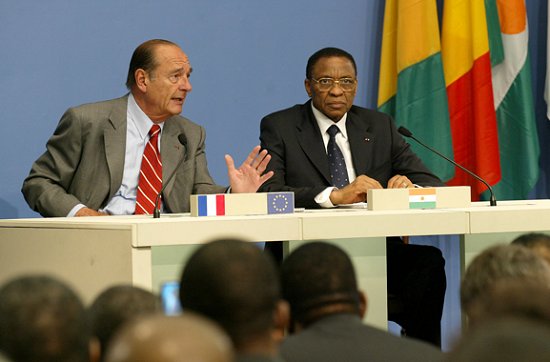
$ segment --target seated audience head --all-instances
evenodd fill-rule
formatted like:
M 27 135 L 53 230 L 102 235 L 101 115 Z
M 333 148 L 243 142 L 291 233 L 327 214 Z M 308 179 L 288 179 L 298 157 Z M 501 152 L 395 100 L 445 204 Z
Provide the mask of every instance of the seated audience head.
M 25 276 L 12 280 L 0 288 L 0 349 L 9 359 L 19 362 L 23 361 L 60 362 L 66 361 L 75 362 L 89 360 L 89 332 L 87 326 L 85 309 L 80 299 L 66 284 L 54 278 L 47 276 Z
M 466 333 L 462 340 L 448 355 L 448 362 L 493 362 L 540 361 L 550 361 L 550 326 L 528 319 L 505 317 L 483 323 Z
M 535 320 L 544 323 L 550 328 L 550 287 L 539 282 L 527 280 L 501 280 L 495 282 L 491 289 L 477 298 L 471 305 L 469 309 L 469 319 L 470 325 L 474 326 L 496 319 L 506 317 L 518 317 Z
M 129 285 L 117 285 L 109 288 L 99 294 L 88 309 L 92 334 L 98 339 L 101 351 L 106 351 L 113 335 L 123 324 L 140 316 L 154 313 L 161 312 L 160 300 L 157 296 L 146 290 Z M 101 353 L 101 360 L 104 360 L 104 353 Z
M 336 246 L 325 242 L 312 242 L 300 246 L 291 253 L 283 262 L 281 269 L 283 297 L 290 303 L 292 324 L 293 329 L 298 330 L 305 327 L 326 316 L 338 313 L 347 313 L 356 314 L 363 317 L 366 311 L 366 296 L 358 290 L 354 267 L 349 257 L 343 250 Z
M 531 249 L 544 259 L 550 264 L 550 235 L 545 234 L 541 233 L 527 233 L 529 234 L 524 234 L 518 237 L 512 241 L 512 244 L 525 246 Z
M 524 247 L 516 245 L 496 245 L 485 250 L 475 257 L 467 268 L 462 281 L 460 294 L 462 307 L 467 316 L 473 315 L 472 310 L 475 302 L 499 282 L 526 281 L 537 283 L 543 287 L 550 287 L 550 265 L 532 251 Z
M 199 247 L 187 262 L 183 270 L 180 286 L 180 299 L 183 312 L 191 311 L 201 314 L 219 323 L 231 338 L 238 354 L 267 354 L 272 355 L 276 353 L 276 332 L 287 326 L 288 308 L 280 294 L 280 284 L 274 261 L 254 244 L 238 240 L 217 240 Z
M 228 362 L 233 361 L 233 353 L 230 340 L 222 330 L 212 322 L 202 317 L 187 312 L 181 316 L 172 317 L 161 315 L 154 315 L 144 316 L 126 324 L 115 334 L 107 351 L 105 360 L 109 362 L 183 362 L 187 361 L 192 362 L 198 361 L 205 362 Z

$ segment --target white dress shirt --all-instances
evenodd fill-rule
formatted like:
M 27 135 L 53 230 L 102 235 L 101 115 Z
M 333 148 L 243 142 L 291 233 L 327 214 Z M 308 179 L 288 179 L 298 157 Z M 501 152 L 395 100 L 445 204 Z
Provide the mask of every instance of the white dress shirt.
M 322 135 L 326 151 L 330 137 L 327 131 L 330 126 L 335 125 L 339 128 L 340 132 L 336 134 L 335 138 L 338 146 L 342 152 L 346 165 L 349 183 L 354 181 L 356 177 L 355 171 L 353 165 L 352 157 L 346 127 L 347 113 L 339 120 L 335 122 L 330 119 L 311 104 L 312 110 Z M 335 207 L 330 200 L 330 194 L 336 188 L 332 186 L 327 188 L 316 196 L 315 200 L 321 207 L 326 208 Z
M 127 124 L 126 143 L 123 176 L 121 186 L 104 208 L 98 211 L 114 215 L 129 215 L 135 212 L 136 197 L 143 152 L 149 139 L 149 131 L 154 124 L 146 114 L 141 109 L 137 104 L 132 94 L 128 96 L 127 117 Z M 77 204 L 70 212 L 67 216 L 75 216 L 76 212 L 86 206 L 82 204 Z M 160 140 L 162 136 L 162 129 L 164 124 L 160 122 L 161 131 L 159 138 L 159 150 L 160 148 Z

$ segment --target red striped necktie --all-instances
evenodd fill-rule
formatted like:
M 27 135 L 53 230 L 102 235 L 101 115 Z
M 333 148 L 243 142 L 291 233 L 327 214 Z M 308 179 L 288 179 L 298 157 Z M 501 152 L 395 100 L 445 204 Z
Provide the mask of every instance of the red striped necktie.
M 155 200 L 162 187 L 162 164 L 160 154 L 158 147 L 158 140 L 160 133 L 160 126 L 155 124 L 151 128 L 149 132 L 150 137 L 143 154 L 141 165 L 136 202 L 135 214 L 153 214 L 154 208 Z

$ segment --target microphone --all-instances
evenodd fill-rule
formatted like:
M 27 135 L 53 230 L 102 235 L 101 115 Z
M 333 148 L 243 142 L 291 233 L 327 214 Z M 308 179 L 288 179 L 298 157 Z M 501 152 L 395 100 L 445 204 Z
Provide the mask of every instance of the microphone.
M 166 187 L 171 180 L 172 179 L 183 162 L 187 160 L 187 152 L 186 152 L 184 157 L 179 161 L 176 167 L 165 182 L 163 182 L 163 185 L 156 197 L 154 208 L 153 217 L 156 218 L 160 218 L 160 201 L 161 195 L 164 191 Z M 187 151 L 187 139 L 184 133 L 180 133 L 178 136 L 178 140 L 182 146 L 184 146 L 185 150 Z
M 433 148 L 420 141 L 420 140 L 413 136 L 412 132 L 406 128 L 402 126 L 398 127 L 398 132 L 402 135 L 406 137 L 414 140 L 421 145 L 429 150 L 443 158 L 454 165 L 467 173 L 476 179 L 484 184 L 488 189 L 490 193 L 490 206 L 497 206 L 496 198 L 492 188 L 485 180 L 471 171 L 467 169 L 453 160 L 447 157 Z

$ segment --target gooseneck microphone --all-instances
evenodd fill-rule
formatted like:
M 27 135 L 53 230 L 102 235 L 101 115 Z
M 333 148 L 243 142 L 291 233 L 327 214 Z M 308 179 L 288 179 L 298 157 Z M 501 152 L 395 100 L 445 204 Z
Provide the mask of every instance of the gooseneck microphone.
M 497 206 L 497 202 L 492 187 L 482 178 L 471 171 L 467 169 L 453 160 L 447 157 L 433 148 L 420 141 L 420 140 L 413 136 L 412 132 L 406 128 L 402 126 L 398 127 L 398 132 L 402 135 L 406 137 L 414 140 L 418 143 L 432 152 L 443 158 L 454 165 L 484 184 L 488 189 L 490 193 L 490 206 Z
M 185 156 L 181 158 L 177 165 L 165 182 L 163 180 L 163 185 L 156 197 L 154 208 L 153 217 L 156 218 L 160 218 L 160 198 L 166 187 L 171 180 L 172 179 L 183 162 L 187 160 L 187 154 L 188 156 L 187 147 L 187 140 L 186 135 L 182 133 L 178 135 L 178 140 L 183 147 L 184 145 L 184 150 L 186 151 Z

